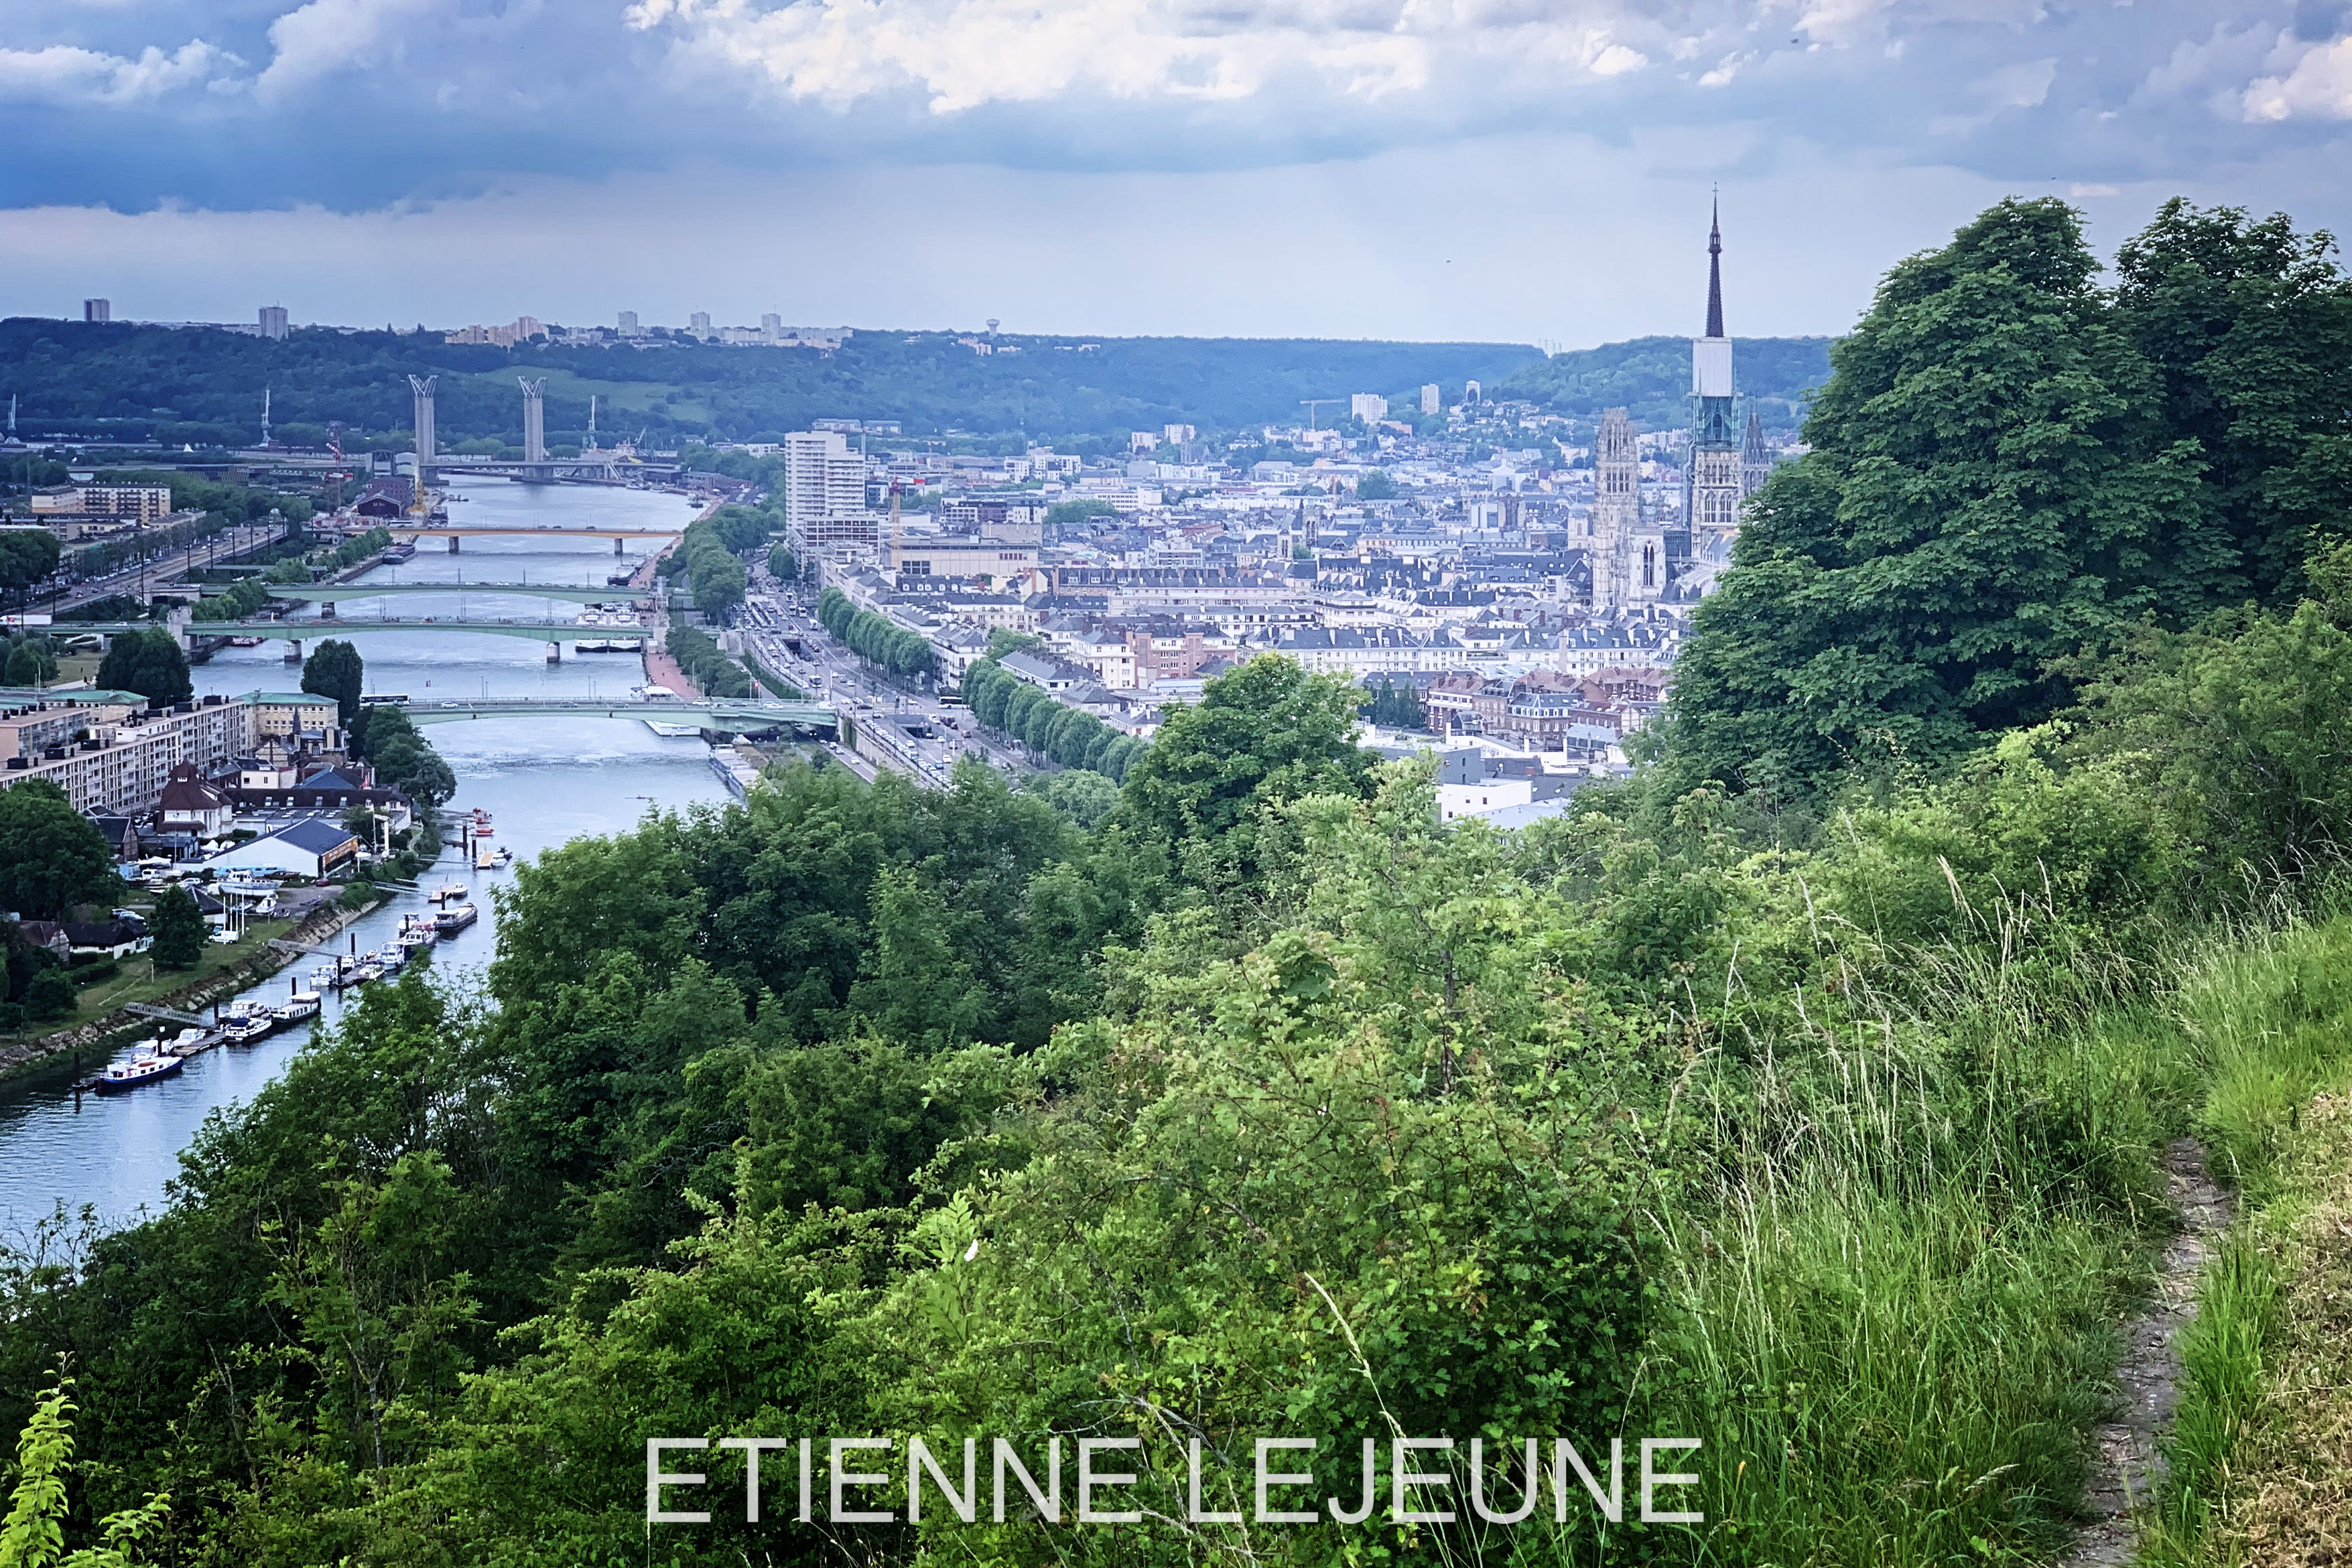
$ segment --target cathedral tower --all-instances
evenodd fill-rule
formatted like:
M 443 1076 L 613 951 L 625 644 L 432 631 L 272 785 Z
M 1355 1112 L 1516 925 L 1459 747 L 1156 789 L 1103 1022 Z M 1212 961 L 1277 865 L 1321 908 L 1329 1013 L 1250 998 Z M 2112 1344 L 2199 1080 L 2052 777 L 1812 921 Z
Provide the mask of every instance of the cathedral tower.
M 1739 504 L 1745 493 L 1741 442 L 1736 433 L 1733 413 L 1732 343 L 1725 333 L 1720 272 L 1719 216 L 1710 224 L 1708 297 L 1705 336 L 1693 340 L 1694 395 L 1698 403 L 1688 469 L 1688 521 L 1695 560 L 1727 561 L 1730 541 L 1738 532 Z
M 1759 417 L 1751 402 L 1743 436 L 1742 449 L 1741 495 L 1743 500 L 1754 494 L 1769 476 L 1773 464 L 1767 448 Z
M 1655 598 L 1655 592 L 1642 593 L 1643 562 L 1637 558 L 1643 531 L 1640 511 L 1638 445 L 1627 408 L 1606 409 L 1599 431 L 1595 453 L 1596 484 L 1591 520 L 1592 605 L 1596 613 L 1607 614 L 1643 597 Z M 1652 581 L 1662 576 L 1663 563 L 1653 556 Z

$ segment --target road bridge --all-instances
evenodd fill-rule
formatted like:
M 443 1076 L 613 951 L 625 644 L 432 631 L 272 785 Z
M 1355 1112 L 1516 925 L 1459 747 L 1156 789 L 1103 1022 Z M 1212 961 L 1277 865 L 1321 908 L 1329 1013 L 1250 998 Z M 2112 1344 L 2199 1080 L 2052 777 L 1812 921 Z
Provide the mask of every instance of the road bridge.
M 603 529 L 593 528 L 434 524 L 412 524 L 393 521 L 382 524 L 397 538 L 415 542 L 429 538 L 446 539 L 450 552 L 457 552 L 463 538 L 513 537 L 556 539 L 612 539 L 614 555 L 624 554 L 627 541 L 672 541 L 683 536 L 685 524 L 674 529 Z
M 782 726 L 837 731 L 837 711 L 828 704 L 766 699 L 618 700 L 503 699 L 472 700 L 410 700 L 400 705 L 414 724 L 425 724 L 509 718 L 594 717 L 658 721 L 718 731 L 747 731 Z
M 383 618 L 289 621 L 279 620 L 199 622 L 173 620 L 168 627 L 184 637 L 255 637 L 290 643 L 288 662 L 298 662 L 302 657 L 301 641 L 307 637 L 342 637 L 397 632 L 461 632 L 538 640 L 549 646 L 549 661 L 560 660 L 562 643 L 656 638 L 660 633 L 646 628 L 583 626 L 572 621 L 539 621 L 450 617 Z M 71 622 L 73 632 L 114 635 L 146 631 L 155 622 Z
M 500 594 L 581 604 L 597 604 L 625 600 L 642 601 L 653 597 L 652 590 L 628 587 L 489 583 L 457 583 L 341 584 L 322 583 L 309 584 L 265 584 L 273 598 L 332 604 L 351 600 L 424 595 Z

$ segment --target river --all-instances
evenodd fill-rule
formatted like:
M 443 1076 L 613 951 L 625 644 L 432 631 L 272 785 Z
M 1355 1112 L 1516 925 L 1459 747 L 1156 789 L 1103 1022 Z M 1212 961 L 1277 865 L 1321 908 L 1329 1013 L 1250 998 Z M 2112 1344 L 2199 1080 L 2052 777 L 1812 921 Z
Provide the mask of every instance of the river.
M 251 1100 L 310 1039 L 306 1024 L 248 1047 L 218 1048 L 191 1059 L 181 1076 L 110 1099 L 71 1095 L 66 1068 L 0 1086 L 0 1239 L 19 1245 L 58 1205 L 92 1207 L 105 1224 L 121 1225 L 161 1205 L 181 1153 L 210 1112 Z M 728 800 L 698 738 L 658 738 L 635 721 L 567 719 L 486 721 L 428 726 L 425 733 L 454 770 L 458 790 L 445 816 L 481 807 L 492 816 L 495 837 L 520 860 L 579 837 L 626 829 L 646 810 Z M 455 632 L 357 635 L 370 691 L 428 700 L 432 692 L 513 697 L 614 696 L 643 679 L 637 658 L 625 654 L 572 655 L 550 666 L 541 641 Z M 341 602 L 338 615 L 347 623 L 375 616 L 570 618 L 580 607 L 562 602 L 461 591 L 464 579 L 602 586 L 617 563 L 608 540 L 544 541 L 512 537 L 467 541 L 458 555 L 428 542 L 410 562 L 373 572 L 361 581 L 453 584 L 451 594 Z M 573 486 L 541 488 L 483 479 L 453 489 L 452 521 L 463 524 L 636 528 L 682 525 L 693 513 L 683 497 Z M 254 649 L 224 648 L 192 672 L 198 694 L 295 689 L 299 672 L 283 662 L 285 644 L 272 641 Z M 452 851 L 423 879 L 427 889 L 453 879 L 473 883 L 486 918 L 435 951 L 434 968 L 443 973 L 482 966 L 494 952 L 495 890 L 512 872 L 468 872 Z M 431 908 L 419 894 L 404 894 L 352 926 L 362 950 L 389 945 L 402 915 Z M 300 962 L 247 994 L 281 1001 Z M 322 1016 L 331 1023 L 341 1005 L 331 992 Z

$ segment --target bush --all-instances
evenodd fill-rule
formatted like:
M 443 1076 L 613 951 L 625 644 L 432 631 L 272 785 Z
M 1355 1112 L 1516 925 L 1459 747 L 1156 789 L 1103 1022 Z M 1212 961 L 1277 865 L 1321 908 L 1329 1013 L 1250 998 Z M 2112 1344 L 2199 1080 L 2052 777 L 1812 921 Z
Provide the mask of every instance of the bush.
M 34 1022 L 49 1022 L 74 1013 L 78 1004 L 75 984 L 62 967 L 50 966 L 42 968 L 33 974 L 25 990 L 21 1002 L 25 1018 Z

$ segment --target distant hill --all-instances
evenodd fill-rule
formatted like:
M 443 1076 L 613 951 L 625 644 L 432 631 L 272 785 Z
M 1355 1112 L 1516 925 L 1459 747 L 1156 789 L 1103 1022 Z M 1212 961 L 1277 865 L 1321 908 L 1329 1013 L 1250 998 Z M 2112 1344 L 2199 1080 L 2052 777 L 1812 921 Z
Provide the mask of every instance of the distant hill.
M 1597 421 L 1609 406 L 1626 406 L 1640 429 L 1656 430 L 1686 426 L 1690 421 L 1691 350 L 1688 337 L 1646 337 L 1557 354 L 1525 365 L 1492 390 L 1491 396 L 1528 399 L 1580 422 Z M 1808 392 L 1823 384 L 1829 378 L 1828 337 L 1736 339 L 1734 352 L 1736 388 L 1743 399 L 1751 399 L 1769 432 L 1791 434 L 1802 419 Z
M 859 331 L 838 351 L 726 347 L 674 340 L 650 349 L 448 345 L 419 334 L 309 329 L 277 342 L 227 331 L 20 318 L 0 321 L 0 396 L 17 394 L 24 434 L 236 445 L 257 440 L 265 385 L 279 431 L 297 442 L 335 419 L 388 444 L 410 424 L 409 374 L 440 375 L 436 424 L 445 447 L 470 438 L 521 441 L 521 403 L 516 374 L 547 375 L 547 436 L 555 444 L 578 440 L 594 395 L 604 434 L 646 432 L 651 439 L 771 439 L 824 417 L 898 419 L 910 437 L 960 431 L 992 439 L 1089 437 L 1123 447 L 1126 431 L 1188 422 L 1208 433 L 1302 419 L 1301 401 L 1441 384 L 1454 399 L 1467 379 L 1491 386 L 1541 358 L 1532 346 L 1495 343 L 1149 338 L 1001 337 L 998 353 L 981 356 L 945 331 Z

